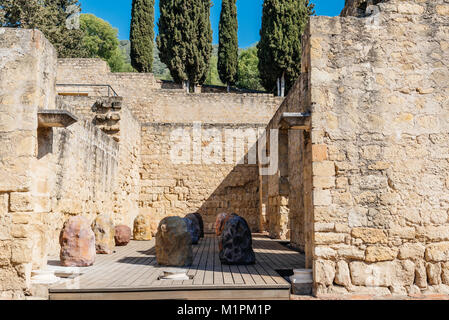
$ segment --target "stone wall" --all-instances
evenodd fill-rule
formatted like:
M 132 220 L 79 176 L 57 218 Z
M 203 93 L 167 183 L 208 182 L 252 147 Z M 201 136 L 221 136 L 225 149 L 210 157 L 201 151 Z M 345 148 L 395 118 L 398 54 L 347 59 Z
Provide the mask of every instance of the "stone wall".
M 449 47 L 449 3 L 443 0 L 391 1 L 378 4 L 379 13 L 363 18 L 346 17 L 342 18 L 312 17 L 306 38 L 310 46 L 310 85 L 312 120 L 311 142 L 321 156 L 313 161 L 314 275 L 316 294 L 370 293 L 377 294 L 449 293 L 449 287 L 449 228 L 448 143 Z
M 188 213 L 199 212 L 203 215 L 206 231 L 212 232 L 215 219 L 217 214 L 224 212 L 230 213 L 234 212 L 244 217 L 248 222 L 253 232 L 258 232 L 260 224 L 258 190 L 259 177 L 257 163 L 251 164 L 247 159 L 244 164 L 236 164 L 248 151 L 251 143 L 243 142 L 244 138 L 237 138 L 235 143 L 226 148 L 226 143 L 232 140 L 226 138 L 227 134 L 243 132 L 248 129 L 256 132 L 265 125 L 247 124 L 201 124 L 201 131 L 191 124 L 161 123 L 149 123 L 142 126 L 142 157 L 140 206 L 141 212 L 149 213 L 158 220 L 164 217 L 174 215 L 183 216 Z M 177 146 L 178 138 L 174 133 L 182 129 L 182 137 L 186 137 L 187 142 L 183 151 L 186 157 L 184 162 L 174 161 L 172 154 Z M 225 149 L 235 153 L 234 161 L 227 163 L 222 163 L 226 156 Z M 214 135 L 206 136 L 206 131 L 215 130 Z M 258 136 L 254 136 L 254 144 Z
M 114 174 L 117 184 L 114 188 L 114 207 L 112 211 L 115 224 L 124 224 L 132 227 L 134 219 L 139 213 L 138 203 L 140 191 L 141 145 L 141 128 L 140 124 L 129 109 L 123 103 L 123 99 L 119 97 L 73 96 L 58 96 L 56 101 L 60 108 L 68 108 L 74 112 L 77 116 L 93 124 L 103 132 L 117 142 L 118 146 L 117 160 L 118 162 L 118 171 Z
M 370 14 L 372 7 L 370 9 L 370 6 L 376 5 L 382 2 L 386 2 L 390 0 L 346 0 L 345 5 L 341 13 L 341 16 L 355 16 L 362 17 Z
M 121 108 L 116 112 L 110 112 L 108 103 L 104 104 L 101 112 L 115 115 L 108 120 L 118 120 L 119 130 L 106 133 L 105 127 L 92 120 L 93 111 L 87 107 L 93 101 L 81 103 L 78 114 L 76 101 L 55 102 L 56 51 L 38 30 L 30 30 L 0 28 L 0 50 L 2 58 L 0 62 L 0 253 L 0 298 L 22 298 L 31 293 L 31 274 L 33 269 L 40 269 L 46 265 L 48 257 L 59 254 L 59 233 L 65 220 L 71 215 L 84 215 L 92 221 L 98 213 L 114 213 L 116 222 L 131 225 L 133 218 L 138 212 L 140 153 L 140 125 L 127 108 Z M 54 112 L 63 109 L 75 115 L 79 121 L 67 127 L 44 127 L 38 120 L 39 109 Z
M 54 79 L 51 75 L 55 73 L 56 67 L 53 63 L 56 56 L 55 50 L 38 30 L 26 31 L 18 29 L 0 29 L 0 50 L 2 58 L 0 62 L 0 216 L 0 297 L 19 298 L 23 297 L 23 291 L 29 284 L 32 262 L 33 240 L 30 235 L 33 230 L 41 227 L 40 217 L 32 214 L 35 209 L 34 205 L 30 200 L 34 188 L 33 169 L 37 147 L 37 109 L 54 109 Z M 31 225 L 27 222 L 32 219 L 36 222 Z
M 291 129 L 282 129 L 280 124 L 282 113 L 296 113 L 310 111 L 310 93 L 308 89 L 308 83 L 310 79 L 309 65 L 310 61 L 308 57 L 310 49 L 309 43 L 304 41 L 303 51 L 302 72 L 301 76 L 296 82 L 267 127 L 267 133 L 271 130 L 279 130 L 279 136 L 277 148 L 278 156 L 278 170 L 273 174 L 266 177 L 267 185 L 261 185 L 262 195 L 266 197 L 266 229 L 273 238 L 289 239 L 292 246 L 302 251 L 306 251 L 306 239 L 310 242 L 309 236 L 313 233 L 310 225 L 312 212 L 311 203 L 311 160 L 312 155 L 310 142 L 310 134 L 301 130 Z M 267 138 L 268 149 L 272 152 L 270 144 L 271 139 Z M 308 265 L 311 265 L 311 255 L 308 255 Z
M 132 112 L 141 123 L 158 122 L 190 123 L 194 121 L 202 121 L 212 123 L 267 123 L 283 100 L 269 94 L 251 93 L 233 93 L 229 94 L 215 93 L 203 93 L 187 94 L 183 89 L 176 89 L 173 84 L 155 80 L 153 74 L 133 73 L 111 73 L 106 62 L 99 59 L 59 59 L 57 80 L 58 84 L 106 84 L 112 86 L 116 93 L 124 99 L 124 103 Z M 58 87 L 59 94 L 78 93 L 84 93 L 92 96 L 107 95 L 107 87 L 98 88 L 86 86 L 82 87 Z
M 282 99 L 266 94 L 234 94 L 204 93 L 188 94 L 182 91 L 172 90 L 158 90 L 149 93 L 136 96 L 124 96 L 124 103 L 129 106 L 132 111 L 142 123 L 157 122 L 190 123 L 197 121 L 201 121 L 207 123 L 267 123 L 281 103 Z
M 162 84 L 160 81 L 157 81 L 152 73 L 112 73 L 107 62 L 101 59 L 58 59 L 57 76 L 57 84 L 94 84 L 98 85 L 103 84 L 111 85 L 119 96 L 136 96 L 154 89 L 160 89 Z M 84 87 L 79 89 L 75 87 L 67 87 L 72 91 L 80 90 L 89 92 L 91 89 Z

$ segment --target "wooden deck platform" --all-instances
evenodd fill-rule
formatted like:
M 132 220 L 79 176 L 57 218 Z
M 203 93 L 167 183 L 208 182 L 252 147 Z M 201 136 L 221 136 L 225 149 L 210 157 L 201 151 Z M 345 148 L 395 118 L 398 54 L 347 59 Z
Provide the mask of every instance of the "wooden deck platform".
M 223 299 L 228 300 L 251 299 L 289 299 L 291 285 L 275 270 L 288 270 L 305 267 L 304 256 L 298 252 L 290 250 L 278 242 L 261 235 L 253 235 L 253 245 L 257 261 L 256 265 L 244 266 L 234 266 L 222 265 L 218 257 L 218 243 L 216 237 L 207 234 L 194 249 L 194 263 L 187 271 L 192 280 L 159 280 L 159 276 L 168 268 L 157 265 L 155 254 L 154 241 L 133 241 L 125 247 L 117 247 L 115 253 L 110 255 L 97 255 L 97 260 L 93 267 L 85 268 L 82 275 L 71 281 L 70 285 L 64 284 L 58 284 L 50 287 L 50 300 L 62 299 L 67 300 L 74 299 L 81 300 L 92 299 L 101 300 L 116 299 L 120 300 L 133 299 L 145 300 L 174 299 L 209 299 L 216 300 Z

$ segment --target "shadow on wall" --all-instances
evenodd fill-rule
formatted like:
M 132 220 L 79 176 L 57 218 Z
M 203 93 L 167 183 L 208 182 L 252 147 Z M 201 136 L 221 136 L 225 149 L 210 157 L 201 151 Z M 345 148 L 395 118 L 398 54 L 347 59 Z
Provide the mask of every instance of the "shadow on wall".
M 203 217 L 205 225 L 205 231 L 209 233 L 214 231 L 214 227 L 216 216 L 220 213 L 235 213 L 244 218 L 248 223 L 252 232 L 257 232 L 264 231 L 259 228 L 260 221 L 259 204 L 259 174 L 257 165 L 242 164 L 235 166 L 232 170 L 223 180 L 220 184 L 204 202 L 198 211 Z
M 216 216 L 221 213 L 235 213 L 244 218 L 248 223 L 252 232 L 260 232 L 260 219 L 261 217 L 259 207 L 259 170 L 257 158 L 257 142 L 250 146 L 245 142 L 246 150 L 243 157 L 238 160 L 238 156 L 242 154 L 233 149 L 233 159 L 237 158 L 234 166 L 225 162 L 225 152 L 223 152 L 223 163 L 217 165 L 229 168 L 228 172 L 218 185 L 202 203 L 197 212 L 203 216 L 205 233 L 214 233 L 214 228 Z M 210 173 L 211 177 L 205 177 L 212 182 L 220 174 L 218 169 L 211 168 Z M 201 182 L 203 188 L 207 188 L 207 180 Z

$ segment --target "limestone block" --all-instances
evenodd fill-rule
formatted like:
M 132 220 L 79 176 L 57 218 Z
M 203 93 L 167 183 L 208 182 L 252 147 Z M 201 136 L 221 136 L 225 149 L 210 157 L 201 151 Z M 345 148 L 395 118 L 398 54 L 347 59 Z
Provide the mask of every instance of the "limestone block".
M 443 242 L 441 243 L 432 244 L 426 247 L 425 256 L 426 261 L 431 262 L 448 262 L 449 260 L 449 242 Z
M 134 219 L 133 239 L 139 241 L 147 241 L 152 239 L 152 220 L 150 215 L 148 214 L 140 214 Z
M 109 214 L 100 214 L 95 220 L 92 225 L 92 229 L 95 235 L 95 239 L 96 253 L 99 254 L 110 254 L 114 252 L 115 244 L 115 238 L 114 240 L 115 233 L 115 229 L 114 224 Z
M 421 226 L 416 228 L 416 235 L 417 239 L 422 240 L 437 242 L 440 241 L 449 241 L 449 228 L 446 226 L 425 226 L 421 227 Z
M 323 189 L 327 189 L 331 188 L 335 186 L 335 177 L 314 177 L 313 182 L 313 186 L 316 188 Z
M 62 266 L 73 267 L 85 267 L 93 265 L 96 256 L 95 235 L 91 228 L 89 222 L 86 218 L 79 216 L 72 217 L 65 222 L 60 234 L 60 258 Z
M 21 291 L 26 288 L 25 278 L 19 277 L 15 268 L 8 266 L 10 267 L 0 268 L 0 279 L 3 281 L 0 281 L 0 301 L 3 293 L 9 290 L 19 290 Z M 5 298 L 10 299 L 14 299 L 14 295 L 12 293 L 9 297 L 5 295 Z M 23 293 L 22 294 L 22 300 L 23 298 Z
M 115 235 L 114 237 L 116 246 L 125 246 L 130 242 L 132 234 L 131 228 L 125 225 L 117 225 L 119 226 L 115 226 Z
M 335 171 L 336 171 L 334 162 L 332 161 L 323 161 L 321 162 L 313 162 L 313 175 L 315 176 L 326 177 L 330 177 L 335 176 Z
M 315 257 L 323 259 L 331 259 L 336 257 L 337 255 L 336 249 L 335 251 L 334 249 L 324 246 L 317 246 L 314 248 L 315 252 Z
M 219 238 L 220 246 L 219 258 L 223 264 L 234 265 L 248 265 L 253 264 L 257 261 L 252 246 L 252 238 L 251 231 L 248 224 L 244 218 L 233 214 L 227 221 L 223 230 Z
M 446 285 L 449 285 L 449 262 L 446 262 L 441 264 L 442 270 L 442 283 Z
M 33 205 L 32 207 L 33 202 L 31 193 L 21 192 L 12 192 L 10 195 L 10 211 L 15 212 L 28 212 L 33 211 Z
M 313 193 L 313 199 L 314 205 L 319 206 L 328 206 L 332 204 L 332 197 L 330 191 L 331 190 L 314 190 Z
M 5 194 L 0 194 L 0 216 L 5 215 L 8 213 L 9 209 L 8 208 L 9 200 L 9 196 L 6 192 Z
M 449 6 L 448 4 L 444 4 L 442 5 L 437 5 L 436 7 L 436 11 L 439 15 L 448 16 L 449 16 Z
M 11 245 L 11 262 L 14 264 L 19 264 L 30 263 L 32 260 L 32 250 L 33 246 L 32 242 L 24 239 L 22 240 L 15 240 Z
M 351 247 L 343 246 L 345 247 L 338 248 L 337 251 L 339 257 L 347 259 L 360 260 L 364 260 L 365 258 L 365 250 L 362 250 L 352 246 Z
M 160 222 L 156 238 L 156 257 L 159 265 L 170 266 L 188 266 L 192 264 L 193 257 L 192 242 L 191 236 L 187 229 L 186 223 L 182 218 L 176 217 L 167 217 Z
M 315 232 L 315 243 L 318 245 L 327 244 L 331 244 L 344 243 L 346 238 L 346 234 L 329 232 L 325 233 L 321 232 L 317 232 L 316 234 Z
M 12 218 L 10 214 L 6 214 L 8 215 L 0 215 L 0 241 L 5 240 L 11 240 L 12 237 L 11 232 Z
M 411 260 L 417 259 L 421 259 L 424 257 L 425 247 L 420 243 L 407 243 L 400 247 L 399 252 L 398 258 L 402 260 L 412 259 Z
M 431 285 L 440 285 L 441 283 L 442 268 L 440 263 L 428 263 L 427 266 L 427 273 L 428 283 Z
M 30 226 L 22 224 L 15 224 L 11 226 L 11 236 L 15 238 L 26 238 L 30 235 L 30 231 L 32 230 Z
M 387 239 L 386 235 L 384 231 L 380 229 L 368 228 L 361 227 L 359 228 L 353 228 L 351 232 L 352 237 L 361 239 L 363 242 L 371 244 L 378 243 L 382 243 L 386 241 Z
M 314 264 L 314 277 L 315 281 L 317 284 L 321 284 L 327 286 L 332 285 L 333 281 L 334 282 L 336 270 L 335 266 L 335 262 L 327 260 L 316 260 Z
M 424 13 L 424 7 L 420 5 L 408 2 L 401 2 L 399 3 L 398 4 L 398 12 L 402 14 L 419 15 Z
M 11 246 L 9 242 L 5 241 L 0 241 L 0 267 L 8 266 L 10 264 L 11 256 Z
M 393 261 L 381 262 L 370 264 L 356 261 L 349 264 L 350 271 L 353 284 L 359 286 L 402 286 L 411 285 L 414 283 L 415 275 L 415 264 L 408 260 L 403 261 Z
M 426 263 L 422 261 L 420 260 L 416 262 L 415 277 L 415 284 L 420 288 L 426 288 L 427 286 L 427 276 Z
M 341 260 L 337 262 L 336 267 L 335 283 L 342 286 L 349 287 L 351 284 L 351 280 L 349 268 L 348 263 L 345 261 Z
M 397 250 L 389 248 L 390 247 L 369 246 L 366 250 L 366 256 L 365 260 L 368 262 L 376 262 L 387 261 L 391 261 L 395 259 L 397 255 Z
M 327 160 L 327 145 L 318 145 L 316 144 L 312 146 L 312 161 L 317 162 L 319 162 Z

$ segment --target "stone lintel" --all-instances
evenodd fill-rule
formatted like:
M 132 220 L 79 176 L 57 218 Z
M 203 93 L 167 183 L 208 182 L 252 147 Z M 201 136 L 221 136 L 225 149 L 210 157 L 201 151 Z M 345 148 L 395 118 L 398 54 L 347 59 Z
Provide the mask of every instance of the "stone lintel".
M 38 110 L 38 127 L 40 128 L 63 127 L 67 127 L 78 121 L 77 117 L 73 115 L 73 114 L 66 110 Z
M 304 130 L 309 131 L 310 129 L 310 124 L 311 114 L 309 113 L 294 113 L 286 112 L 282 114 L 282 115 L 279 122 L 279 128 L 281 129 Z

